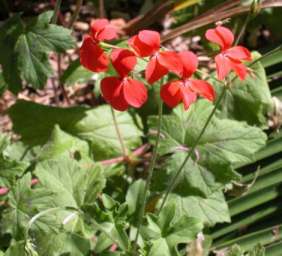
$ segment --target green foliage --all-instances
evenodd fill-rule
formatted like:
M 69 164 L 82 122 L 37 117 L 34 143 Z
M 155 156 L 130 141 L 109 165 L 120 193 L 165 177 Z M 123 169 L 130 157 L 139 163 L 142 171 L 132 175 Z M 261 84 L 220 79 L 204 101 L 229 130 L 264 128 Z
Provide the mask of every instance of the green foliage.
M 239 78 L 235 78 L 231 86 L 230 90 L 228 90 L 222 102 L 220 107 L 221 111 L 219 114 L 220 117 L 225 118 L 231 118 L 236 120 L 245 121 L 251 125 L 255 125 L 259 126 L 263 128 L 267 128 L 267 115 L 271 112 L 273 108 L 273 104 L 265 71 L 261 63 L 257 62 L 250 67 L 253 73 L 242 82 Z M 218 95 L 222 89 L 222 84 L 217 84 Z M 253 54 L 254 61 L 261 56 L 257 54 Z
M 157 117 L 152 116 L 156 111 L 160 88 L 166 78 L 150 88 L 150 98 L 144 108 L 127 112 L 115 112 L 118 126 L 129 157 L 123 159 L 123 152 L 117 133 L 110 107 L 105 105 L 93 108 L 82 106 L 64 108 L 47 106 L 19 99 L 8 111 L 13 125 L 13 131 L 20 137 L 0 135 L 0 256 L 83 256 L 97 255 L 106 256 L 132 256 L 132 251 L 138 250 L 137 256 L 184 256 L 209 255 L 215 253 L 230 256 L 276 256 L 281 254 L 281 179 L 281 160 L 274 161 L 281 152 L 281 133 L 269 140 L 263 130 L 268 128 L 268 115 L 274 111 L 265 67 L 269 68 L 281 62 L 281 47 L 250 66 L 253 72 L 245 81 L 234 79 L 219 109 L 211 120 L 191 157 L 183 167 L 182 171 L 162 211 L 157 213 L 164 192 L 190 151 L 213 109 L 214 104 L 200 99 L 185 112 L 181 105 L 171 112 L 165 109 L 161 127 L 161 138 L 158 150 L 157 165 L 153 172 L 153 179 L 146 197 L 145 214 L 141 224 L 138 248 L 133 247 L 137 229 L 136 225 L 143 199 L 152 147 L 144 155 L 132 151 L 143 144 L 155 142 Z M 52 12 L 46 12 L 30 20 L 16 14 L 0 26 L 0 94 L 7 88 L 16 94 L 25 85 L 30 85 L 35 89 L 42 88 L 52 72 L 48 58 L 50 52 L 61 53 L 75 45 L 69 30 L 50 23 Z M 68 85 L 95 80 L 95 92 L 99 93 L 99 82 L 105 76 L 114 74 L 113 66 L 106 74 L 94 74 L 82 68 L 78 60 L 70 64 L 61 77 L 61 83 Z M 216 3 L 209 1 L 202 1 L 193 7 L 183 10 L 181 6 L 196 4 L 197 0 L 179 2 L 176 6 L 181 9 L 182 22 L 193 17 L 196 12 L 207 10 Z M 137 72 L 144 72 L 147 61 L 139 59 L 133 77 L 141 80 Z M 145 1 L 142 12 L 146 10 L 153 1 Z M 219 96 L 223 83 L 215 85 Z M 126 48 L 125 40 L 117 45 Z M 259 58 L 259 54 L 254 54 L 255 59 Z
M 42 186 L 46 191 L 50 190 L 53 194 L 52 198 L 49 202 L 49 206 L 54 207 L 58 206 L 63 207 L 72 207 L 77 209 L 92 205 L 94 204 L 98 193 L 104 188 L 105 184 L 102 168 L 98 166 L 93 166 L 87 167 L 78 165 L 75 161 L 71 161 L 67 158 L 62 158 L 57 160 L 49 160 L 40 162 L 36 167 L 34 173 L 39 179 Z
M 10 117 L 12 118 L 14 126 L 13 127 L 14 131 L 22 136 L 22 140 L 29 145 L 33 145 L 44 144 L 50 136 L 56 124 L 58 124 L 62 130 L 72 135 L 88 142 L 89 142 L 95 159 L 98 160 L 121 155 L 121 147 L 117 136 L 109 106 L 102 106 L 92 109 L 84 107 L 60 108 L 47 106 L 25 101 L 18 101 L 9 111 Z M 125 112 L 116 112 L 117 120 L 126 146 L 128 150 L 136 148 L 141 142 L 140 137 L 142 134 L 135 124 L 131 116 Z
M 48 58 L 49 51 L 62 52 L 75 46 L 74 41 L 70 34 L 71 31 L 62 27 L 53 24 L 49 24 L 53 14 L 53 12 L 45 12 L 37 17 L 26 21 L 21 18 L 20 15 L 15 15 L 3 24 L 0 28 L 0 63 L 2 66 L 4 79 L 10 90 L 15 93 L 19 92 L 24 79 L 29 84 L 35 88 L 42 88 L 45 84 L 48 77 L 52 74 L 52 70 Z
M 149 241 L 149 251 L 148 255 L 153 256 L 157 256 L 160 252 L 161 247 L 163 255 L 176 255 L 176 246 L 182 243 L 184 244 L 189 242 L 196 238 L 196 235 L 201 231 L 203 227 L 201 223 L 198 219 L 194 218 L 190 218 L 179 214 L 175 205 L 172 203 L 166 206 L 158 217 L 152 215 L 147 217 L 148 224 L 142 229 L 142 234 L 145 239 Z
M 89 81 L 93 76 L 93 73 L 89 71 L 82 66 L 81 65 L 79 59 L 72 62 L 65 71 L 61 77 L 61 81 L 63 85 L 64 84 L 68 86 L 72 85 L 76 83 L 85 83 Z

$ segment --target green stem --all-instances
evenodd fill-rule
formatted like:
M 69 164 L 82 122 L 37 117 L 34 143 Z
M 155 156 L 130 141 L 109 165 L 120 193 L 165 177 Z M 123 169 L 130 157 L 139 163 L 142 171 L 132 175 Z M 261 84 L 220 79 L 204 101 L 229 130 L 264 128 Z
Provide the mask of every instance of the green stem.
M 137 230 L 134 242 L 134 244 L 133 248 L 136 253 L 137 251 L 137 244 L 140 231 L 141 224 L 145 213 L 145 208 L 148 190 L 149 190 L 156 162 L 158 149 L 160 139 L 161 135 L 161 127 L 163 111 L 163 104 L 161 100 L 159 102 L 158 111 L 158 115 L 157 134 L 156 139 L 152 156 L 148 169 L 148 174 L 142 198 L 142 202 L 138 217 L 137 224 Z
M 72 28 L 73 25 L 77 19 L 82 5 L 83 4 L 83 0 L 77 0 L 76 3 L 76 7 L 73 15 L 72 16 L 70 21 L 67 27 L 70 28 Z
M 236 40 L 234 44 L 235 45 L 237 45 L 240 41 L 245 32 L 245 31 L 250 20 L 252 15 L 250 11 L 245 19 L 242 27 L 239 34 L 238 35 Z
M 215 113 L 220 104 L 221 100 L 224 98 L 227 88 L 228 88 L 226 84 L 223 88 L 222 92 L 219 97 L 216 103 L 205 124 L 195 141 L 195 142 L 184 160 L 181 165 L 179 169 L 177 171 L 174 177 L 171 179 L 169 184 L 165 192 L 164 198 L 159 209 L 157 214 L 159 214 L 163 208 L 167 200 L 169 195 L 174 188 L 175 184 L 176 184 L 177 180 L 183 169 L 186 164 L 191 157 L 204 133 L 207 127 Z
M 118 124 L 115 113 L 114 109 L 111 106 L 111 111 L 114 125 L 118 139 L 120 143 L 122 151 L 124 158 L 128 157 L 127 156 L 127 150 L 124 143 L 120 130 Z
M 103 47 L 108 48 L 118 49 L 121 48 L 121 47 L 114 45 L 104 42 L 100 42 L 99 44 Z
M 57 23 L 58 15 L 59 13 L 62 0 L 57 0 L 56 3 L 53 16 L 51 20 L 51 23 L 55 24 Z

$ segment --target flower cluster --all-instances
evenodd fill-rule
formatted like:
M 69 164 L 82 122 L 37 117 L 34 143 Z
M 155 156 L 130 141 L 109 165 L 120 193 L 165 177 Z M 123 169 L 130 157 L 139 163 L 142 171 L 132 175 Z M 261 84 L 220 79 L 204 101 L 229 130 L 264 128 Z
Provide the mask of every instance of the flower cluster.
M 84 37 L 80 52 L 80 60 L 82 65 L 86 68 L 94 72 L 106 72 L 111 62 L 118 75 L 104 78 L 101 82 L 101 91 L 104 98 L 114 108 L 118 110 L 123 111 L 131 107 L 139 108 L 147 101 L 147 88 L 142 82 L 133 78 L 132 74 L 137 63 L 137 58 L 144 58 L 148 63 L 145 70 L 145 80 L 152 85 L 170 72 L 174 73 L 178 78 L 167 83 L 161 86 L 160 94 L 162 99 L 169 107 L 173 108 L 182 102 L 186 110 L 200 96 L 212 102 L 215 98 L 215 92 L 212 86 L 207 81 L 191 78 L 198 68 L 198 57 L 191 51 L 178 52 L 162 49 L 160 42 L 160 33 L 149 30 L 143 30 L 128 40 L 129 49 L 114 47 L 109 55 L 105 53 L 101 46 L 101 41 L 113 40 L 117 38 L 117 33 L 107 19 L 99 19 L 91 22 L 91 32 Z M 232 70 L 238 75 L 240 79 L 244 79 L 248 73 L 248 70 L 242 61 L 251 61 L 251 54 L 247 49 L 241 46 L 232 46 L 234 39 L 234 35 L 228 28 L 221 26 L 217 26 L 216 28 L 207 30 L 205 35 L 208 40 L 219 45 L 222 50 L 215 57 L 218 80 L 223 80 Z
M 231 47 L 234 41 L 234 35 L 229 29 L 222 26 L 218 26 L 214 29 L 208 29 L 205 35 L 208 40 L 219 45 L 221 49 L 221 52 L 215 56 L 215 60 L 217 69 L 217 75 L 219 80 L 223 80 L 230 72 L 232 70 L 234 70 L 241 80 L 244 80 L 248 72 L 247 68 L 245 66 L 241 61 L 251 61 L 251 54 L 249 50 L 241 46 L 237 46 Z

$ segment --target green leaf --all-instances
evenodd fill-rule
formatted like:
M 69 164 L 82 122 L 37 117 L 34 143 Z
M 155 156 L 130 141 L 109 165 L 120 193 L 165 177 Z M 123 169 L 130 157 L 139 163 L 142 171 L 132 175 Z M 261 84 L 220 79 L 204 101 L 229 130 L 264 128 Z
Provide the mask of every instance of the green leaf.
M 18 56 L 17 61 L 18 70 L 21 72 L 23 78 L 30 83 L 36 88 L 42 88 L 52 72 L 52 70 L 48 61 L 48 51 L 54 51 L 61 52 L 67 49 L 74 47 L 74 42 L 70 34 L 71 31 L 62 27 L 49 23 L 52 16 L 52 12 L 47 12 L 40 15 L 36 18 L 27 23 L 23 34 L 20 35 L 15 46 L 15 51 Z
M 36 256 L 34 255 L 28 255 L 25 250 L 25 241 L 18 241 L 20 242 L 16 242 L 11 245 L 7 250 L 4 255 L 7 256 Z
M 142 202 L 145 186 L 145 181 L 141 179 L 136 181 L 128 188 L 126 196 L 126 201 L 128 205 L 128 213 L 130 214 L 134 214 L 139 215 L 135 212 L 137 211 L 138 212 L 140 208 L 140 203 Z
M 100 254 L 100 250 L 103 250 L 108 243 L 108 239 L 112 241 L 112 243 L 116 243 L 123 251 L 127 251 L 129 247 L 129 240 L 126 230 L 125 232 L 126 226 L 127 226 L 125 222 L 120 220 L 121 219 L 117 216 L 113 217 L 112 213 L 106 213 L 108 214 L 103 213 L 103 217 L 106 218 L 101 221 L 97 220 L 98 216 L 92 216 L 92 224 L 93 222 L 95 228 L 103 233 L 103 236 L 99 237 L 98 242 L 97 240 L 98 247 L 94 250 Z M 100 244 L 104 242 L 106 242 L 106 244 Z M 104 241 L 101 241 L 102 238 Z M 106 238 L 107 241 L 105 241 Z
M 121 147 L 114 125 L 110 108 L 107 104 L 93 109 L 84 107 L 61 108 L 46 106 L 31 102 L 20 100 L 9 109 L 9 114 L 12 120 L 14 131 L 22 136 L 22 140 L 29 145 L 37 145 L 44 144 L 50 137 L 55 125 L 58 124 L 62 130 L 72 135 L 84 140 L 89 141 L 96 161 L 122 155 Z M 117 122 L 123 138 L 125 146 L 129 150 L 136 148 L 141 144 L 141 132 L 135 124 L 131 116 L 126 112 L 116 112 Z
M 250 67 L 253 71 L 253 75 L 248 75 L 244 82 L 237 78 L 233 81 L 231 85 L 231 89 L 227 91 L 224 98 L 221 103 L 220 108 L 221 111 L 218 116 L 225 118 L 230 118 L 241 121 L 245 121 L 249 124 L 259 126 L 263 128 L 268 128 L 267 121 L 268 119 L 267 114 L 271 112 L 273 107 L 273 104 L 269 87 L 267 81 L 266 73 L 261 63 L 259 61 Z M 222 89 L 222 84 L 217 84 L 218 95 Z M 257 53 L 253 55 L 254 60 L 260 57 Z M 215 84 L 214 80 L 212 84 Z
M 0 133 L 0 154 L 3 154 L 4 151 L 10 143 L 10 139 L 9 141 L 8 135 L 7 137 L 5 134 Z
M 234 166 L 239 163 L 245 163 L 249 162 L 255 152 L 261 148 L 266 143 L 266 135 L 258 128 L 249 126 L 241 122 L 213 117 L 202 137 L 196 149 L 199 159 L 194 163 L 203 166 L 209 170 L 215 176 L 217 181 L 227 182 L 236 177 L 230 166 Z M 191 106 L 188 112 L 184 112 L 182 106 L 175 109 L 174 113 L 163 117 L 163 121 L 161 129 L 162 137 L 160 144 L 159 151 L 161 155 L 183 151 L 189 151 L 199 134 L 213 108 L 212 104 L 204 100 L 201 100 Z M 156 124 L 156 117 L 150 118 L 150 126 L 153 128 Z
M 35 191 L 31 189 L 31 177 L 30 173 L 28 173 L 17 181 L 17 182 L 13 187 L 12 186 L 8 195 L 8 201 L 9 207 L 4 211 L 2 224 L 5 231 L 12 234 L 14 238 L 18 240 L 21 239 L 26 238 L 26 230 L 28 223 L 32 216 L 38 213 L 38 211 L 49 205 L 50 192 L 41 190 L 37 190 Z M 39 225 L 43 223 L 38 222 Z
M 168 202 L 172 202 L 175 201 L 177 207 L 177 211 L 182 214 L 189 217 L 194 217 L 199 219 L 205 224 L 211 226 L 215 225 L 217 223 L 230 222 L 230 216 L 227 203 L 226 203 L 224 195 L 221 191 L 216 191 L 207 197 L 193 196 L 182 196 L 175 194 L 171 194 L 170 198 L 169 198 Z
M 250 251 L 249 256 L 265 256 L 265 250 L 263 246 L 259 244 L 256 246 Z
M 246 124 L 241 122 L 213 117 L 201 139 L 192 158 L 186 164 L 178 180 L 170 200 L 177 200 L 180 209 L 186 216 L 199 218 L 205 223 L 209 225 L 213 225 L 218 222 L 225 222 L 230 221 L 228 208 L 223 195 L 221 191 L 224 185 L 240 177 L 233 171 L 233 167 L 240 163 L 245 163 L 249 162 L 255 152 L 265 144 L 266 136 L 259 128 L 251 127 Z M 154 172 L 153 189 L 159 191 L 163 191 L 181 165 L 193 144 L 212 110 L 212 106 L 208 101 L 201 100 L 190 107 L 189 111 L 184 112 L 182 106 L 174 110 L 173 114 L 164 116 L 161 130 L 162 136 L 159 149 L 160 155 L 166 155 L 166 160 L 160 170 Z M 150 119 L 150 126 L 154 128 L 156 119 L 154 117 Z
M 15 48 L 15 52 L 18 56 L 17 60 L 17 64 L 19 72 L 21 72 L 22 76 L 27 82 L 32 84 L 36 88 L 42 88 L 47 80 L 48 77 L 52 74 L 52 70 L 50 65 L 48 61 L 48 57 L 42 49 L 38 48 L 39 46 L 37 45 L 36 38 L 31 35 L 27 34 L 21 34 L 16 44 Z
M 161 247 L 162 255 L 163 256 L 171 256 L 171 254 L 169 248 L 165 239 L 163 238 L 157 238 L 159 239 L 152 240 L 150 243 L 150 249 L 148 255 L 149 256 L 159 256 L 160 254 L 160 249 Z
M 194 195 L 203 197 L 207 197 L 214 192 L 222 188 L 223 188 L 223 184 L 221 184 L 215 180 L 215 175 L 208 169 L 204 166 L 190 159 L 185 165 L 174 190 L 178 194 L 183 196 Z M 163 191 L 167 187 L 169 182 L 175 174 L 178 169 L 179 169 L 187 154 L 183 152 L 177 152 L 171 156 L 166 159 L 162 167 L 154 172 L 153 180 L 152 185 L 152 190 Z M 227 169 L 225 173 L 220 176 L 224 177 L 228 171 L 231 175 L 228 180 L 237 178 L 236 174 L 231 171 Z
M 240 256 L 244 255 L 244 251 L 239 247 L 241 246 L 235 245 L 233 246 L 232 247 L 228 253 L 228 256 Z
M 177 209 L 173 202 L 166 205 L 162 211 L 159 217 L 152 215 L 147 217 L 148 222 L 147 226 L 143 227 L 142 232 L 142 236 L 150 243 L 152 243 L 152 246 L 149 252 L 149 255 L 157 255 L 155 251 L 155 247 L 160 245 L 164 248 L 161 249 L 164 250 L 164 255 L 172 255 L 167 253 L 167 248 L 171 252 L 175 251 L 178 244 L 187 243 L 195 239 L 197 234 L 204 228 L 201 221 L 196 218 L 192 218 L 181 215 L 178 214 Z
M 17 179 L 23 175 L 28 165 L 22 161 L 18 161 L 10 158 L 9 154 L 7 154 L 7 150 L 11 144 L 9 139 L 6 135 L 0 134 L 0 186 L 5 186 L 9 187 L 14 185 Z
M 64 84 L 69 86 L 74 84 L 77 83 L 87 83 L 94 75 L 96 76 L 97 74 L 93 74 L 95 73 L 89 71 L 82 66 L 81 67 L 80 60 L 78 59 L 74 61 L 73 61 L 64 72 L 62 76 L 61 77 L 61 82 Z
M 5 80 L 9 87 L 9 89 L 16 93 L 21 89 L 21 78 L 32 85 L 35 88 L 42 88 L 46 82 L 52 71 L 50 64 L 48 60 L 48 55 L 50 51 L 62 52 L 75 46 L 74 40 L 71 36 L 71 30 L 49 23 L 54 12 L 46 12 L 33 19 L 26 20 L 27 22 L 20 18 L 20 15 L 16 15 L 7 21 L 0 29 L 0 45 L 1 53 L 0 62 L 3 68 L 3 73 Z
M 36 237 L 36 247 L 38 251 L 39 255 L 50 256 L 61 255 L 83 256 L 88 255 L 90 249 L 90 240 L 85 238 L 82 236 L 77 234 L 66 232 L 62 232 L 55 234 L 54 233 L 50 234 L 41 232 L 38 232 L 40 235 Z
M 105 180 L 102 168 L 98 165 L 86 167 L 87 166 L 82 167 L 74 160 L 64 157 L 54 160 L 48 160 L 40 162 L 36 167 L 35 172 L 40 181 L 40 183 L 47 191 L 51 191 L 53 194 L 51 199 L 50 197 L 49 207 L 59 206 L 62 207 L 73 207 L 77 209 L 94 204 L 96 200 L 97 195 L 101 192 L 105 185 Z
M 0 63 L 2 66 L 3 77 L 10 90 L 14 93 L 19 92 L 22 86 L 22 82 L 18 71 L 15 65 L 17 57 L 14 51 L 14 48 L 20 34 L 22 33 L 23 29 L 21 22 L 20 16 L 17 14 L 12 17 L 5 22 L 0 28 Z
M 39 15 L 39 16 L 27 23 L 26 33 L 35 38 L 40 43 L 40 47 L 48 51 L 64 52 L 66 50 L 74 47 L 75 45 L 74 39 L 71 35 L 71 30 L 65 28 L 54 24 L 50 24 L 53 15 L 53 11 L 49 11 Z
M 22 162 L 20 162 L 6 158 L 2 157 L 4 156 L 0 154 L 0 184 L 6 186 L 10 187 L 11 186 L 15 183 L 17 178 L 21 177 L 24 173 L 28 166 L 26 163 Z
M 42 148 L 41 152 L 39 153 L 38 160 L 55 159 L 53 158 L 64 156 L 73 158 L 77 160 L 91 161 L 90 150 L 89 145 L 84 141 L 62 131 L 58 125 L 55 125 L 54 129 L 49 140 Z

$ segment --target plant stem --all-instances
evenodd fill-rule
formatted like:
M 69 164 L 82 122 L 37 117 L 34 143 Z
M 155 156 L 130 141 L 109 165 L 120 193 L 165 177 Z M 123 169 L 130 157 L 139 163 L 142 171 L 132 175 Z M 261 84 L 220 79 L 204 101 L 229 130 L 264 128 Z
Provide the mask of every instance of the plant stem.
M 58 15 L 59 13 L 62 0 L 57 0 L 56 3 L 53 16 L 51 20 L 51 23 L 55 24 L 57 23 Z
M 234 44 L 235 45 L 237 45 L 240 41 L 245 32 L 247 26 L 251 18 L 251 12 L 249 12 L 246 18 L 245 19 L 245 20 L 239 34 L 238 35 L 236 40 Z
M 70 28 L 72 28 L 73 25 L 77 19 L 82 5 L 83 4 L 83 0 L 77 0 L 76 3 L 76 7 L 73 15 L 72 16 L 70 21 L 67 27 Z
M 65 98 L 68 105 L 72 104 L 71 103 L 67 93 L 65 89 L 63 84 L 61 82 L 61 72 L 62 74 L 61 65 L 61 55 L 59 52 L 57 55 L 57 71 L 58 87 L 60 87 L 64 97 Z M 57 23 L 58 16 L 60 11 L 60 7 L 62 2 L 62 0 L 57 0 L 55 5 L 54 14 L 51 20 L 52 25 Z M 56 90 L 55 90 L 55 94 L 56 94 Z M 55 88 L 55 86 L 54 85 L 54 90 Z
M 100 18 L 104 18 L 105 16 L 105 15 L 104 0 L 99 0 L 99 16 Z
M 58 53 L 57 58 L 57 63 L 58 79 L 57 77 L 58 81 L 58 85 L 61 89 L 63 95 L 66 100 L 66 102 L 68 106 L 71 105 L 70 99 L 64 86 L 64 85 L 61 80 L 62 69 L 61 68 L 61 55 L 62 54 Z
M 121 48 L 121 47 L 114 45 L 104 42 L 100 42 L 99 44 L 103 47 L 108 48 L 118 49 Z
M 157 135 L 155 143 L 151 160 L 148 169 L 148 174 L 142 198 L 141 210 L 140 208 L 137 223 L 137 231 L 134 242 L 134 251 L 137 251 L 137 243 L 139 235 L 141 225 L 143 217 L 145 212 L 145 208 L 148 190 L 149 190 L 153 174 L 154 168 L 156 163 L 158 148 L 159 143 L 161 135 L 161 127 L 163 111 L 163 104 L 161 100 L 159 101 L 158 112 L 158 118 L 157 131 Z
M 114 109 L 111 106 L 111 111 L 114 125 L 117 135 L 119 141 L 121 146 L 122 152 L 125 160 L 127 157 L 127 150 L 124 143 L 119 127 L 117 121 Z
M 192 147 L 186 157 L 177 171 L 175 175 L 171 180 L 165 192 L 164 198 L 158 211 L 157 214 L 159 214 L 163 208 L 166 202 L 171 191 L 173 190 L 178 178 L 182 171 L 184 167 L 192 155 L 207 127 L 215 113 L 220 104 L 221 100 L 224 98 L 227 88 L 228 88 L 227 85 L 225 85 L 217 101 L 205 124 L 195 141 Z

